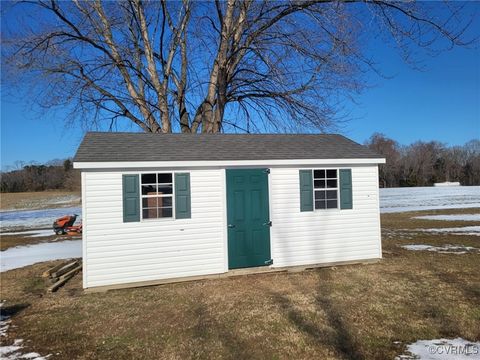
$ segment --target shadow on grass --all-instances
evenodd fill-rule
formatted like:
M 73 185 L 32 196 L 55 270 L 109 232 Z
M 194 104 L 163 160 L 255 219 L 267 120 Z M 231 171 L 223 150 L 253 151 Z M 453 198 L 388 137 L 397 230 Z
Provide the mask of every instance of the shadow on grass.
M 308 336 L 316 346 L 329 346 L 334 347 L 343 358 L 355 360 L 365 358 L 356 342 L 352 333 L 352 325 L 347 323 L 344 319 L 344 311 L 332 299 L 333 288 L 327 283 L 331 276 L 330 272 L 324 272 L 322 280 L 319 284 L 317 293 L 315 297 L 315 303 L 318 311 L 324 315 L 326 323 L 320 323 L 323 318 L 316 321 L 307 313 L 301 310 L 286 296 L 280 293 L 272 292 L 272 296 L 286 314 L 290 323 L 294 325 L 300 331 Z M 298 291 L 306 292 L 298 288 Z
M 405 298 L 410 300 L 402 306 L 408 306 L 413 316 L 417 321 L 421 319 L 428 322 L 429 326 L 434 328 L 440 337 L 454 337 L 461 334 L 457 319 L 449 313 L 449 308 L 452 304 L 444 300 L 442 292 L 437 290 L 440 284 L 436 283 L 435 280 L 447 283 L 447 281 L 443 280 L 434 272 L 432 277 L 425 278 L 414 273 L 405 272 L 392 274 L 397 277 L 399 281 L 406 283 L 402 288 L 409 289 L 409 293 L 405 293 Z M 449 281 L 447 285 L 453 285 Z
M 462 294 L 465 299 L 466 300 L 474 305 L 478 305 L 480 302 L 480 287 L 478 286 L 478 282 L 473 282 L 463 279 L 459 277 L 461 274 L 451 272 L 440 269 L 434 269 L 434 274 L 438 280 L 450 286 L 455 288 L 458 292 Z
M 260 357 L 259 354 L 252 351 L 252 344 L 249 344 L 248 341 L 242 339 L 240 334 L 235 331 L 235 322 L 230 320 L 231 327 L 227 326 L 226 323 L 219 321 L 209 314 L 207 305 L 200 302 L 196 304 L 194 311 L 196 322 L 193 328 L 193 336 L 202 346 L 196 349 L 199 351 L 198 358 L 205 359 L 210 359 L 212 354 L 216 351 L 211 348 L 211 342 L 219 342 L 224 350 L 226 350 L 230 356 L 227 358 L 236 359 L 255 359 Z
M 17 304 L 6 306 L 4 306 L 0 307 L 0 315 L 2 319 L 5 318 L 9 318 L 14 316 L 30 306 L 30 304 L 26 303 L 19 303 L 21 304 Z

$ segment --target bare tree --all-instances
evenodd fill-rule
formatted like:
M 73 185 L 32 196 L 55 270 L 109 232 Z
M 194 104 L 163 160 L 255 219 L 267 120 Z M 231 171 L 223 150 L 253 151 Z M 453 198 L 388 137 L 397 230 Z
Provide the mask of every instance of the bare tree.
M 232 0 L 208 2 L 131 0 L 118 2 L 41 0 L 17 2 L 10 10 L 24 22 L 10 22 L 9 30 L 5 33 L 3 54 L 14 78 L 21 84 L 36 84 L 39 104 L 48 108 L 68 105 L 72 110 L 70 117 L 88 119 L 88 123 L 107 119 L 112 127 L 121 119 L 126 119 L 148 132 L 220 132 L 229 127 L 246 131 L 308 129 L 326 129 L 340 118 L 342 101 L 357 94 L 365 86 L 363 73 L 377 69 L 372 59 L 366 57 L 363 44 L 369 36 L 383 36 L 385 42 L 397 47 L 406 61 L 414 63 L 413 51 L 419 48 L 432 52 L 458 45 L 467 45 L 471 42 L 464 35 L 471 22 L 463 3 L 395 2 L 379 0 L 367 1 L 274 1 Z M 4 19 L 15 18 L 6 11 Z
M 365 143 L 369 148 L 386 158 L 386 164 L 379 165 L 379 182 L 382 187 L 391 187 L 398 184 L 397 176 L 399 171 L 400 163 L 400 145 L 395 140 L 388 138 L 383 134 L 375 133 Z

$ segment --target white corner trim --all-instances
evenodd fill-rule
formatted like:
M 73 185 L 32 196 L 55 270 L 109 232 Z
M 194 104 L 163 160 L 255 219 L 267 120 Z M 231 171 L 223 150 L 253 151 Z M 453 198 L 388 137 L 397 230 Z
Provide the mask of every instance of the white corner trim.
M 378 158 L 358 159 L 353 158 L 351 159 L 305 159 L 283 160 L 242 160 L 198 161 L 135 161 L 129 162 L 125 161 L 113 162 L 74 162 L 74 169 L 114 169 L 141 168 L 168 168 L 172 169 L 177 168 L 219 167 L 233 167 L 238 166 L 242 167 L 249 166 L 285 166 L 292 165 L 297 166 L 302 165 L 344 165 L 367 164 L 382 164 L 386 162 L 384 158 Z

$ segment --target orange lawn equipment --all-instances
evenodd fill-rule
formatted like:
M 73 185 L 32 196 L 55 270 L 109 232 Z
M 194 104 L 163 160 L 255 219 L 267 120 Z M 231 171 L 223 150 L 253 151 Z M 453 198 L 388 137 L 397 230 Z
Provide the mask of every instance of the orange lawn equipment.
M 67 215 L 62 217 L 55 220 L 53 224 L 53 228 L 54 232 L 58 235 L 62 235 L 66 234 L 71 235 L 77 235 L 82 233 L 82 224 L 81 224 L 75 226 L 73 225 L 78 217 L 77 213 L 73 215 Z

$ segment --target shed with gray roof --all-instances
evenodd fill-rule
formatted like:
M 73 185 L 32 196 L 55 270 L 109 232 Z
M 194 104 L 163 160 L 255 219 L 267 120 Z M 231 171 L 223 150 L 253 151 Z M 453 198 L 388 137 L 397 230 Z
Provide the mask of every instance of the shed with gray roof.
M 83 286 L 89 289 L 124 287 L 239 273 L 239 269 L 254 271 L 272 271 L 296 266 L 309 267 L 374 260 L 381 257 L 378 179 L 378 164 L 386 162 L 381 156 L 341 135 L 319 134 L 162 134 L 92 132 L 86 134 L 74 158 L 74 167 L 81 170 L 83 219 Z

